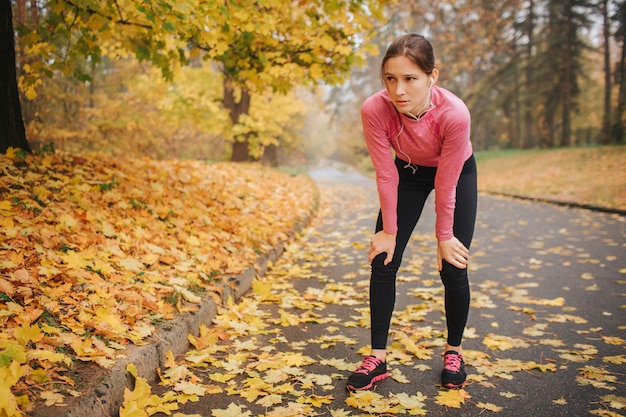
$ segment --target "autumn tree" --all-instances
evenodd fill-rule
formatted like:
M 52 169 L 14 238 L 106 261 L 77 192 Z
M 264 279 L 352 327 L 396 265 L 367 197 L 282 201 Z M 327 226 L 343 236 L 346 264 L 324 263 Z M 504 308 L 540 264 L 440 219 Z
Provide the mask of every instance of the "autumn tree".
M 604 95 L 598 93 L 603 87 L 601 45 L 594 29 L 602 29 L 596 19 L 589 18 L 592 14 L 601 15 L 602 6 L 599 1 L 579 0 L 560 1 L 546 0 L 511 0 L 503 1 L 465 0 L 443 0 L 435 3 L 425 0 L 410 0 L 394 8 L 393 17 L 384 28 L 385 33 L 394 35 L 406 32 L 424 33 L 434 44 L 440 71 L 439 84 L 453 91 L 466 101 L 472 115 L 472 139 L 476 149 L 499 147 L 512 147 L 516 148 L 566 146 L 587 143 L 599 143 L 602 124 L 602 110 L 613 87 L 608 84 Z M 626 94 L 622 94 L 618 111 L 622 117 L 613 117 L 617 124 L 614 130 L 620 129 L 626 102 Z M 623 32 L 617 31 L 615 45 L 622 46 Z M 607 1 L 609 12 L 623 2 Z M 620 81 L 624 66 L 617 70 L 616 83 L 621 88 Z M 618 14 L 613 14 L 612 26 L 621 21 Z M 380 84 L 377 79 L 372 79 L 372 83 Z M 583 82 L 587 88 L 580 89 Z
M 359 50 L 360 42 L 368 39 L 360 36 L 373 28 L 373 19 L 381 16 L 382 11 L 379 4 L 351 0 L 332 2 L 325 1 L 289 2 L 276 0 L 252 5 L 229 2 L 208 32 L 217 34 L 206 39 L 204 32 L 194 38 L 195 45 L 208 52 L 207 57 L 218 62 L 224 75 L 224 103 L 230 114 L 233 125 L 238 124 L 241 117 L 249 112 L 251 95 L 261 93 L 267 89 L 279 92 L 285 92 L 298 85 L 314 84 L 322 81 L 329 84 L 337 84 L 343 81 L 345 76 L 355 64 L 362 62 Z M 250 135 L 242 135 L 234 139 L 232 161 L 250 161 Z M 253 18 L 261 15 L 262 19 Z
M 73 74 L 87 79 L 89 74 L 74 67 L 77 59 L 86 57 L 88 61 L 96 61 L 102 56 L 102 44 L 113 43 L 131 52 L 141 61 L 148 61 L 160 69 L 166 78 L 173 78 L 175 67 L 186 64 L 189 58 L 201 54 L 205 59 L 218 65 L 224 76 L 224 106 L 228 108 L 234 127 L 250 109 L 251 96 L 268 90 L 284 93 L 296 86 L 323 82 L 332 84 L 341 82 L 350 68 L 361 61 L 362 45 L 375 21 L 382 16 L 382 1 L 365 2 L 356 0 L 292 2 L 273 0 L 261 4 L 236 1 L 219 2 L 158 0 L 121 2 L 52 0 L 45 3 L 47 20 L 23 35 L 25 48 L 38 53 L 40 65 L 32 65 L 22 74 L 24 88 L 32 88 L 43 71 L 59 71 L 68 76 Z M 250 134 L 245 134 L 235 140 L 233 160 L 249 160 Z M 56 39 L 65 39 L 61 45 Z

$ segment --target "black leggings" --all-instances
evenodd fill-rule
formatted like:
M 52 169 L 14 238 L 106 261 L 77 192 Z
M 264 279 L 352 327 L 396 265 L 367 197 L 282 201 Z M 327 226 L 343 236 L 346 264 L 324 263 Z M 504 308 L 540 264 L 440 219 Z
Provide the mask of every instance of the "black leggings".
M 392 261 L 387 265 L 383 264 L 387 253 L 381 253 L 373 260 L 370 287 L 371 339 L 372 349 L 385 349 L 396 296 L 396 278 L 407 244 L 421 214 L 428 196 L 434 188 L 435 167 L 419 167 L 414 175 L 412 170 L 405 168 L 406 162 L 396 158 L 396 165 L 400 176 L 398 190 L 398 204 L 397 208 L 398 226 L 395 251 Z M 470 291 L 467 270 L 456 268 L 444 260 L 440 276 L 445 288 L 445 304 L 448 333 L 447 342 L 453 346 L 460 346 L 467 321 L 470 302 Z M 473 156 L 466 161 L 457 184 L 453 234 L 469 249 L 473 238 L 477 206 L 477 177 L 475 160 Z M 381 212 L 379 214 L 375 232 L 383 229 Z

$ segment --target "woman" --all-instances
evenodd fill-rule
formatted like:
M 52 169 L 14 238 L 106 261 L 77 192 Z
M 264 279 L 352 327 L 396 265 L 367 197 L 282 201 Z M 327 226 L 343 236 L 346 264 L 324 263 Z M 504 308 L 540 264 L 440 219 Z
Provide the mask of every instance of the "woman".
M 443 386 L 450 388 L 463 387 L 466 378 L 461 343 L 469 312 L 470 294 L 467 271 L 470 244 L 473 236 L 477 204 L 477 185 L 476 168 L 470 138 L 470 114 L 465 104 L 452 93 L 436 85 L 439 75 L 432 46 L 422 35 L 407 34 L 398 38 L 390 45 L 382 62 L 381 73 L 385 88 L 364 101 L 361 112 L 365 140 L 375 169 L 377 187 L 381 208 L 369 251 L 371 265 L 370 296 L 371 328 L 371 352 L 347 381 L 348 390 L 370 389 L 374 383 L 388 377 L 385 360 L 388 333 L 395 302 L 395 281 L 405 248 L 431 191 L 435 190 L 436 230 L 438 266 L 445 289 L 445 307 L 448 334 L 441 377 Z

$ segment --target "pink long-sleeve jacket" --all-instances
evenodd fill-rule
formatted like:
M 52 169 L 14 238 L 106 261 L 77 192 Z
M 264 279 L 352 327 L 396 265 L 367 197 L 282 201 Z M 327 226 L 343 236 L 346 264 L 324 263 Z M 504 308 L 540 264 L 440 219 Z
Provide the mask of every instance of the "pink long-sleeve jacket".
M 391 234 L 397 233 L 397 210 L 399 176 L 394 160 L 394 153 L 399 158 L 413 164 L 429 167 L 437 167 L 435 183 L 436 236 L 438 240 L 450 240 L 453 236 L 453 223 L 456 198 L 456 188 L 463 165 L 473 152 L 470 140 L 470 114 L 464 102 L 448 90 L 434 85 L 431 89 L 431 100 L 433 107 L 418 120 L 397 111 L 386 90 L 382 90 L 366 99 L 362 105 L 361 114 L 365 140 L 375 169 L 377 186 L 382 213 L 384 231 Z

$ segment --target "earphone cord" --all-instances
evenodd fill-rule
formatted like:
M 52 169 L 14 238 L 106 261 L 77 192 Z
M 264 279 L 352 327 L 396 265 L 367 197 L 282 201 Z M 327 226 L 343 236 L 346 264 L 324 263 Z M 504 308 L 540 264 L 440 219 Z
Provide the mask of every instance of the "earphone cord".
M 397 147 L 399 152 L 403 154 L 408 159 L 408 163 L 403 167 L 411 169 L 413 174 L 415 174 L 418 168 L 412 164 L 411 159 L 411 157 L 401 149 L 398 138 L 403 131 L 405 126 L 404 125 L 401 115 L 399 115 L 401 124 L 401 128 L 399 132 L 397 133 L 395 138 Z
M 416 113 L 415 115 L 408 113 L 406 114 L 408 115 L 416 120 L 420 120 L 424 115 L 426 112 L 430 110 L 432 106 L 431 97 L 431 93 L 430 86 L 428 92 L 428 97 L 424 103 Z
M 403 168 L 410 168 L 413 174 L 415 174 L 418 168 L 417 165 L 412 164 L 410 156 L 401 149 L 398 138 L 403 131 L 405 127 L 402 119 L 402 115 L 398 111 L 398 116 L 400 120 L 401 124 L 401 128 L 395 138 L 397 147 L 399 152 L 403 154 L 408 159 L 408 163 Z M 423 115 L 433 107 L 431 100 L 431 94 L 430 87 L 429 85 L 428 97 L 424 104 L 419 110 L 416 116 L 410 113 L 406 113 L 411 117 L 412 117 L 417 121 L 419 121 Z M 432 87 L 432 81 L 431 84 Z

